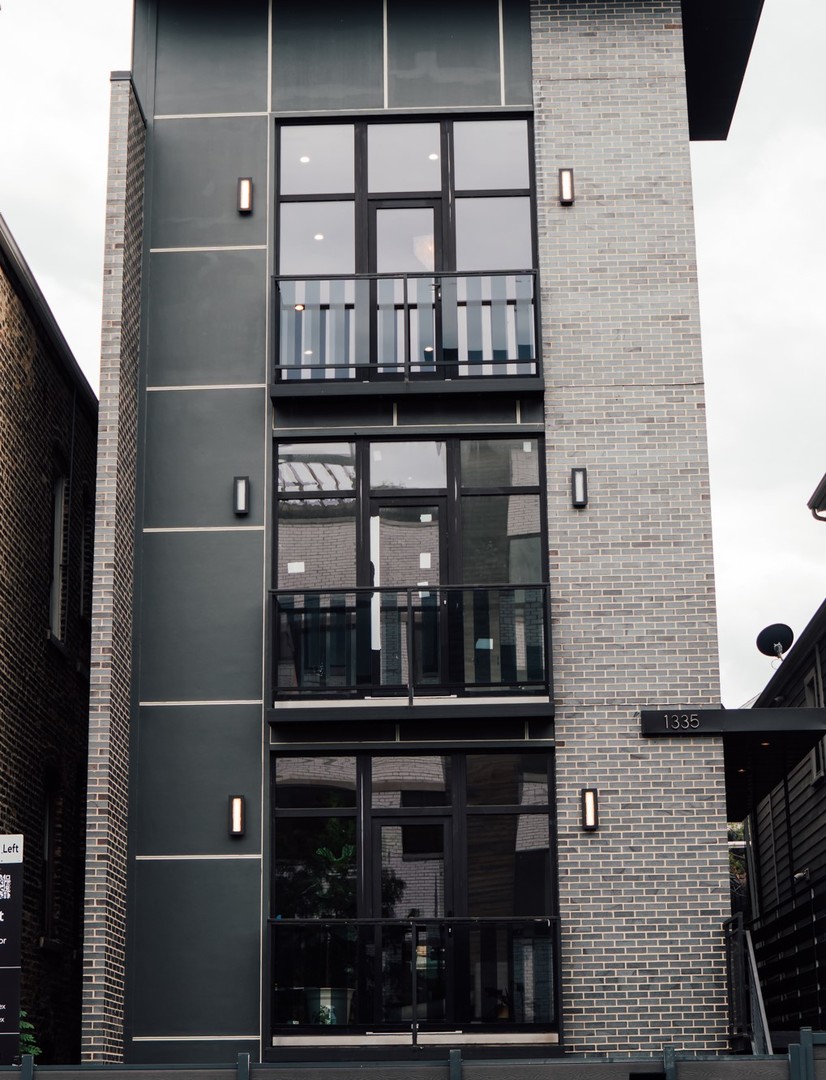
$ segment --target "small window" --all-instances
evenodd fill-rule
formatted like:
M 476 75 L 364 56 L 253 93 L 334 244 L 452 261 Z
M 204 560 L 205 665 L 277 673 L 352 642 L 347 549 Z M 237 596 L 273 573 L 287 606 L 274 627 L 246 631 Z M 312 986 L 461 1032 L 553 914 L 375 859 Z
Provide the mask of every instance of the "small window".
M 83 515 L 81 541 L 80 582 L 80 598 L 79 613 L 82 618 L 87 619 L 91 617 L 92 605 L 93 564 L 94 544 L 94 505 L 93 500 L 88 491 L 84 491 L 83 498 Z
M 822 781 L 826 773 L 826 737 L 823 737 L 810 752 L 811 777 L 812 783 Z M 816 708 L 822 705 L 822 696 L 819 683 L 817 666 L 804 677 L 804 692 L 805 708 Z

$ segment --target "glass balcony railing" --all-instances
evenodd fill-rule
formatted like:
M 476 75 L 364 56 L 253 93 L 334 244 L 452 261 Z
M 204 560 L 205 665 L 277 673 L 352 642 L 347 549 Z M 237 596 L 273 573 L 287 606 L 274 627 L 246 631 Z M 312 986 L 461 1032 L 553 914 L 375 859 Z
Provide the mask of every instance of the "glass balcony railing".
M 432 379 L 538 376 L 536 288 L 536 272 L 530 270 L 515 272 L 366 275 L 275 279 L 275 382 L 280 383 L 305 380 Z
M 273 1033 L 300 1035 L 334 1033 L 343 1029 L 410 1033 L 413 1044 L 425 1033 L 466 1028 L 474 1031 L 552 1032 L 558 1030 L 559 1003 L 559 927 L 556 918 L 459 919 L 461 918 L 396 920 L 270 920 Z
M 393 695 L 422 695 L 496 692 L 548 694 L 549 687 L 548 585 L 461 586 L 418 588 L 360 588 L 336 590 L 276 591 L 272 594 L 273 687 L 276 698 Z

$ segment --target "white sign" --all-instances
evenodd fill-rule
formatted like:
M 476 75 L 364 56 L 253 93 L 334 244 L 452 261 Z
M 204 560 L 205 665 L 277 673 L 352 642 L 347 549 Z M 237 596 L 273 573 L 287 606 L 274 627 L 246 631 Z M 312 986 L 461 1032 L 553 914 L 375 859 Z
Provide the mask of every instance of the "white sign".
M 11 834 L 9 835 L 0 835 L 0 864 L 13 863 L 22 863 L 23 859 L 23 841 L 24 839 L 22 834 Z

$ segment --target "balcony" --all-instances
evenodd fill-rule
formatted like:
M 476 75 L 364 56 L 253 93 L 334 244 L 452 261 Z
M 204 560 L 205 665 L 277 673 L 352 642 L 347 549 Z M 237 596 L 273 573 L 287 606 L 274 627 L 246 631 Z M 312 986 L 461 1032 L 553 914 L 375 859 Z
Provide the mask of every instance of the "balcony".
M 560 992 L 558 920 L 550 918 L 416 919 L 270 920 L 273 1045 L 303 1040 L 318 1047 L 319 1040 L 362 1043 L 365 1030 L 384 1040 L 420 1044 L 439 1041 L 440 1033 L 449 1033 L 450 1040 L 490 1042 L 557 1042 Z
M 550 690 L 548 585 L 446 586 L 419 588 L 357 588 L 338 590 L 273 591 L 272 596 L 272 682 L 275 701 L 344 698 L 401 699 L 411 706 L 435 696 L 502 695 L 549 697 Z
M 535 270 L 514 272 L 367 275 L 274 279 L 275 341 L 274 394 L 324 391 L 319 383 L 334 383 L 337 392 L 356 392 L 391 392 L 402 384 L 407 388 L 435 389 L 434 384 L 460 390 L 491 389 L 541 389 L 541 367 L 537 349 L 538 333 Z

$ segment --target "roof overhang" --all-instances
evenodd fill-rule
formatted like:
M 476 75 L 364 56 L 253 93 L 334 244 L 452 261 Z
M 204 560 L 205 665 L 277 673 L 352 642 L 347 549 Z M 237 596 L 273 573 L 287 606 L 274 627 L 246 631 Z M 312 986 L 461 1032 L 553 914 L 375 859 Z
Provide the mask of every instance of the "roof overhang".
M 762 10 L 763 0 L 682 0 L 683 28 L 690 138 L 696 140 L 724 140 L 728 134 Z
M 641 731 L 645 737 L 696 738 L 706 736 L 722 736 L 724 749 L 727 820 L 740 821 L 789 773 L 826 733 L 826 708 L 757 708 L 753 709 L 727 709 L 689 711 L 672 709 L 642 710 Z

